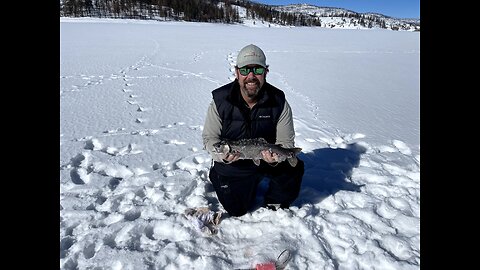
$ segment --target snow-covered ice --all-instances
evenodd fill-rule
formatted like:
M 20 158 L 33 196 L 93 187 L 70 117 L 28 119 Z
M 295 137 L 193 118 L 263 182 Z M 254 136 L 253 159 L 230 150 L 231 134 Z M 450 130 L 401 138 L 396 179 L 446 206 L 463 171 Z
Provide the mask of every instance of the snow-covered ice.
M 98 19 L 60 19 L 60 269 L 230 269 L 254 267 L 256 263 L 274 260 L 283 249 L 291 250 L 293 256 L 286 269 L 420 269 L 420 156 L 419 83 L 420 33 L 383 30 L 341 30 L 320 28 L 270 27 L 196 23 Z M 207 177 L 212 159 L 203 148 L 201 134 L 212 90 L 234 79 L 233 68 L 238 50 L 253 42 L 265 51 L 270 69 L 267 80 L 284 91 L 293 111 L 297 146 L 304 149 L 299 157 L 305 161 L 305 173 L 299 197 L 290 209 L 274 211 L 258 208 L 242 217 L 229 217 L 221 221 L 218 234 L 211 236 L 198 231 L 182 213 L 189 207 L 207 206 L 215 210 L 222 209 Z M 267 183 L 262 181 L 257 198 L 259 203 Z

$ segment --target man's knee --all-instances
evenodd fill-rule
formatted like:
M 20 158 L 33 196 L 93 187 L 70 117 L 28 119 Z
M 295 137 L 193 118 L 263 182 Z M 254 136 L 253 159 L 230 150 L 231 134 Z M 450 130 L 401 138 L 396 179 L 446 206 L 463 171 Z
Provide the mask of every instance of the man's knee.
M 209 174 L 210 180 L 212 183 L 219 201 L 230 216 L 241 216 L 247 213 L 250 208 L 255 197 L 257 184 L 256 180 L 259 176 L 241 177 L 242 178 L 234 177 L 229 177 L 218 174 L 215 170 L 215 168 L 212 168 Z
M 265 205 L 274 204 L 279 204 L 281 208 L 288 208 L 293 201 L 298 197 L 300 190 L 302 180 L 304 173 L 304 162 L 299 159 L 297 164 L 295 167 L 291 167 L 288 163 L 284 164 L 279 171 L 275 172 L 271 177 L 269 187 L 265 196 L 264 203 Z

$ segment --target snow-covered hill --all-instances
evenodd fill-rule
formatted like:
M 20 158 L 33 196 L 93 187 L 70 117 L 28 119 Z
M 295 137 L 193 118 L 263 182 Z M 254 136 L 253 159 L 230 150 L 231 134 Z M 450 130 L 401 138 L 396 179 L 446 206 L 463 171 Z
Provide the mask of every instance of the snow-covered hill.
M 376 13 L 360 13 L 342 8 L 328 7 L 322 7 L 306 4 L 293 4 L 291 5 L 283 5 L 273 6 L 274 9 L 280 12 L 284 12 L 297 15 L 295 16 L 304 16 L 303 20 L 317 20 L 320 27 L 337 28 L 360 29 L 365 28 L 382 28 L 394 30 L 420 31 L 420 19 L 413 19 L 395 18 Z

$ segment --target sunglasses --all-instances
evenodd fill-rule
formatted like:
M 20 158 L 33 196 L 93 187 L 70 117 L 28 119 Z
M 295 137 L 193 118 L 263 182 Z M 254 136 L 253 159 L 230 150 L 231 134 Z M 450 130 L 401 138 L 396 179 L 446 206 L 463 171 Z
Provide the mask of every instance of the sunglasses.
M 246 67 L 238 68 L 240 74 L 244 76 L 246 76 L 251 72 L 253 72 L 254 75 L 261 75 L 265 73 L 266 68 L 259 66 L 257 67 Z

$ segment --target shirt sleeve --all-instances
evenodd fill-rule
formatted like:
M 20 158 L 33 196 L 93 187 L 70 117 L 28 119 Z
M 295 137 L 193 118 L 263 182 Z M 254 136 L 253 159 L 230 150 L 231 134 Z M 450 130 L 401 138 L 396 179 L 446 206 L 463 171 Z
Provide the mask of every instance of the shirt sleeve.
M 204 149 L 208 151 L 214 160 L 220 162 L 224 162 L 218 158 L 218 155 L 212 153 L 213 148 L 213 144 L 222 140 L 220 138 L 222 126 L 222 122 L 216 107 L 213 98 L 208 108 L 204 126 L 202 133 L 202 136 Z
M 281 144 L 285 148 L 290 148 L 295 147 L 295 134 L 291 107 L 287 101 L 285 101 L 284 108 L 280 116 L 277 124 L 276 137 L 276 144 Z

